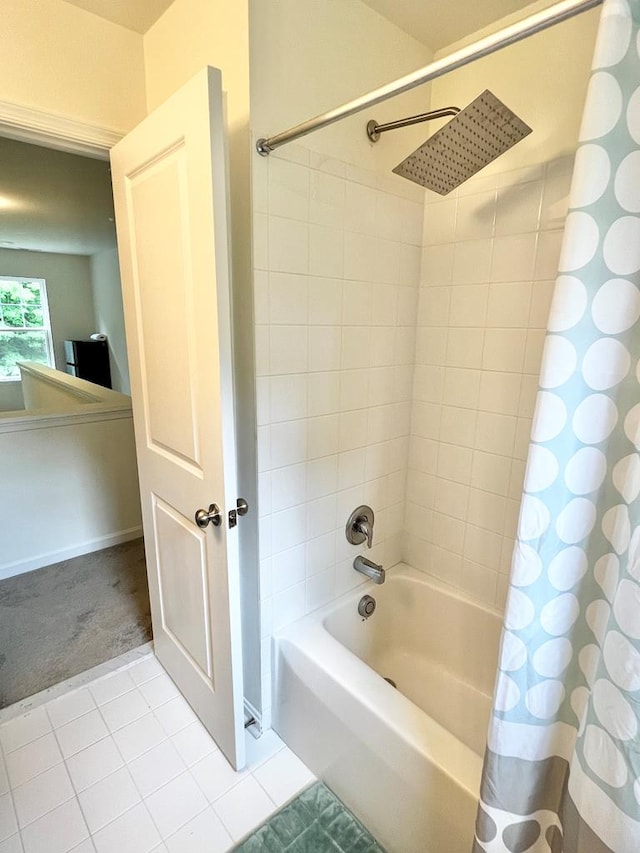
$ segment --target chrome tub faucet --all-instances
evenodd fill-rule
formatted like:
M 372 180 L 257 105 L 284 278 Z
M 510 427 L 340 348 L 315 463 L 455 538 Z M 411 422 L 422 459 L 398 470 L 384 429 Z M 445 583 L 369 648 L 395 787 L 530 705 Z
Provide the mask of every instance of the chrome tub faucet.
M 374 563 L 361 555 L 358 555 L 355 559 L 353 565 L 355 570 L 363 574 L 377 584 L 381 584 L 385 582 L 385 569 L 380 565 Z

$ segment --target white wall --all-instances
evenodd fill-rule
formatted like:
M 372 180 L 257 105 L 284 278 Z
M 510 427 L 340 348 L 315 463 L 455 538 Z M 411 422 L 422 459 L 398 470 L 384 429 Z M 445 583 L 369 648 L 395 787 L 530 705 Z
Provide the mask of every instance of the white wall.
M 357 0 L 270 0 L 252 0 L 250 5 L 251 124 L 255 137 L 269 136 L 372 90 L 428 63 L 433 55 L 431 51 Z M 375 170 L 388 171 L 416 147 L 427 135 L 424 125 L 384 135 L 377 144 L 370 143 L 365 132 L 367 121 L 372 118 L 380 122 L 426 111 L 430 102 L 429 87 L 425 86 L 305 137 L 300 143 L 314 151 Z M 254 172 L 259 169 L 259 163 L 254 163 Z
M 376 514 L 374 547 L 368 556 L 388 566 L 399 560 L 412 380 L 422 217 L 422 190 L 388 172 L 414 146 L 425 130 L 383 139 L 376 148 L 365 136 L 366 115 L 279 149 L 267 159 L 253 155 L 254 266 L 260 533 L 264 716 L 269 719 L 271 632 L 366 580 L 351 567 L 359 548 L 347 544 L 344 529 L 348 515 L 361 503 L 370 503 Z M 428 62 L 428 50 L 360 3 L 279 0 L 251 4 L 251 116 L 253 137 L 275 132 Z M 423 90 L 371 115 L 380 119 L 428 109 L 428 91 Z
M 417 339 L 417 348 L 403 555 L 409 563 L 460 588 L 481 601 L 502 608 L 506 595 L 545 329 L 556 274 L 572 166 L 587 85 L 599 12 L 587 13 L 434 82 L 433 99 L 462 106 L 488 87 L 533 127 L 532 134 L 445 199 L 427 192 Z
M 8 419 L 0 420 L 0 457 L 3 461 L 3 475 L 0 479 L 0 504 L 3 508 L 3 527 L 11 534 L 4 537 L 0 565 L 0 579 L 113 545 L 141 535 L 141 523 L 132 417 L 130 413 L 116 419 L 77 423 L 68 414 L 52 426 L 37 420 L 16 431 L 5 431 L 12 427 Z M 34 527 L 33 506 L 42 508 Z
M 4 382 L 0 383 L 0 412 L 19 410 L 24 408 L 24 403 L 21 384 L 18 380 L 17 382 Z
M 15 276 L 28 276 L 46 279 L 47 293 L 54 346 L 55 366 L 61 370 L 65 370 L 64 339 L 86 339 L 95 329 L 89 258 L 84 256 L 47 253 L 5 249 L 0 249 L 0 275 Z
M 0 100 L 38 109 L 104 127 L 125 132 L 137 124 L 145 114 L 145 90 L 142 36 L 82 10 L 61 0 L 3 0 L 0 33 L 0 54 L 3 58 L 0 76 Z
M 463 107 L 488 87 L 534 129 L 531 135 L 484 170 L 483 175 L 549 161 L 574 153 L 583 110 L 600 10 L 596 8 L 466 66 L 433 82 L 433 100 Z M 523 16 L 519 14 L 503 19 L 490 29 L 495 30 Z M 461 42 L 435 54 L 437 59 L 458 47 Z M 475 40 L 488 33 L 486 28 L 465 41 Z M 550 4 L 538 3 L 532 9 Z
M 107 334 L 108 340 L 112 385 L 114 390 L 130 395 L 130 385 L 123 312 L 121 284 L 117 248 L 113 250 L 99 253 L 90 257 L 90 270 L 94 312 L 94 331 Z

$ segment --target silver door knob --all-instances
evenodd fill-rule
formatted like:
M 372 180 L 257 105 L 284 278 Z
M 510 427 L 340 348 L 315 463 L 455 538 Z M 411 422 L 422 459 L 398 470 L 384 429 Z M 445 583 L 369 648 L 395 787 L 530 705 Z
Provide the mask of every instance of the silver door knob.
M 195 521 L 198 526 L 203 529 L 207 527 L 210 522 L 216 527 L 220 525 L 222 521 L 222 518 L 220 510 L 217 504 L 212 503 L 207 510 L 203 509 L 198 509 L 195 514 Z
M 237 514 L 239 516 L 245 516 L 248 512 L 249 507 L 247 501 L 243 498 L 238 498 L 236 502 Z

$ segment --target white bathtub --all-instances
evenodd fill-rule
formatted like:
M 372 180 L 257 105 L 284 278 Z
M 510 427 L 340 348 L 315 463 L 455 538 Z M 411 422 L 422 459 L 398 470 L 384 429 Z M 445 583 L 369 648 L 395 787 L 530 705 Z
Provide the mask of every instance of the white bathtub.
M 336 792 L 391 853 L 470 853 L 484 746 L 497 660 L 501 618 L 498 613 L 478 605 L 402 563 L 389 571 L 385 585 L 369 583 L 278 633 L 274 639 L 274 727 L 286 743 Z M 376 613 L 364 622 L 357 612 L 358 601 L 365 592 L 377 599 Z M 394 679 L 397 689 L 384 681 L 384 676 Z

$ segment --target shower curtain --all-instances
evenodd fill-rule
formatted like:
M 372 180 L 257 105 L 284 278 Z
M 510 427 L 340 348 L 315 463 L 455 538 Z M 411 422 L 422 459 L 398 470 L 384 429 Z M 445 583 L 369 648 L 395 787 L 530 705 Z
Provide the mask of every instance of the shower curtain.
M 548 326 L 502 640 L 499 667 L 482 780 L 473 851 L 492 853 L 640 853 L 640 0 L 605 0 L 577 153 L 559 269 Z

